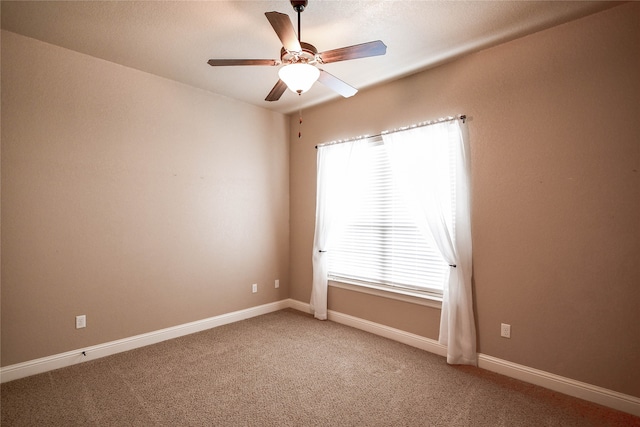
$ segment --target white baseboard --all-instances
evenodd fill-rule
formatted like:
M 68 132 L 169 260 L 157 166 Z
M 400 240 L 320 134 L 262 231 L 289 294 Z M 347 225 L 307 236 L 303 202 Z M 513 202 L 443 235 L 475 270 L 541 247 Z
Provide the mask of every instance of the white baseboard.
M 514 363 L 483 354 L 478 354 L 478 367 L 565 394 L 638 416 L 640 416 L 640 398 L 635 397 L 554 374 Z M 381 336 L 446 357 L 446 347 L 434 340 L 359 318 L 333 311 L 328 310 L 328 320 L 343 324 Z M 295 300 L 290 300 L 290 307 L 303 312 L 311 313 L 309 305 Z
M 0 368 L 0 382 L 5 382 L 92 360 L 220 326 L 287 308 L 291 308 L 307 313 L 311 313 L 309 304 L 291 299 L 287 299 L 160 330 L 123 339 L 33 360 Z M 481 368 L 589 401 L 638 416 L 640 416 L 640 398 L 621 393 L 507 361 L 479 353 L 478 361 Z M 445 357 L 447 348 L 435 340 L 335 311 L 328 310 L 328 320 L 343 324 L 409 345 Z
M 289 308 L 292 308 L 296 310 L 304 312 L 308 314 L 313 314 L 309 303 L 304 303 L 300 301 L 292 299 L 289 299 Z
M 640 398 L 564 377 L 544 371 L 532 368 L 479 353 L 478 367 L 511 377 L 525 382 L 537 385 L 565 394 L 635 415 L 640 417 Z
M 279 301 L 217 316 L 176 326 L 97 345 L 79 349 L 0 368 L 0 382 L 5 382 L 49 371 L 145 346 L 186 335 L 280 310 L 290 307 L 289 299 Z
M 435 340 L 383 325 L 341 313 L 330 310 L 328 312 L 328 320 L 332 321 L 359 329 L 408 345 L 442 356 L 446 357 L 447 348 Z

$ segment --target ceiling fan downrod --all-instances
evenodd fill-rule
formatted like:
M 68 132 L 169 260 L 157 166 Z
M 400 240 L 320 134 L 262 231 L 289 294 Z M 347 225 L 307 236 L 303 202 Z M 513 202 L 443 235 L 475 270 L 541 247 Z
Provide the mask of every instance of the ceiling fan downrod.
M 294 10 L 297 12 L 298 20 L 298 42 L 301 42 L 301 12 L 303 12 L 305 8 L 308 4 L 308 0 L 290 0 L 291 5 L 292 5 Z

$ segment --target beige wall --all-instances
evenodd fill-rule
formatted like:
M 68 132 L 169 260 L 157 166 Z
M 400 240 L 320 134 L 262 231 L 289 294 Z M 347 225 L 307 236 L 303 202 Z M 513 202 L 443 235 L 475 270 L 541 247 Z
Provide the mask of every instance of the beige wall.
M 282 299 L 288 296 L 289 227 L 288 222 L 288 122 L 285 116 L 208 93 L 161 78 L 2 31 L 2 303 L 1 310 L 2 362 L 3 366 L 148 332 Z M 87 329 L 75 330 L 75 315 L 87 314 Z M 259 283 L 259 293 L 251 294 L 251 283 Z M 272 284 L 280 278 L 279 290 Z
M 447 115 L 468 114 L 472 160 L 474 267 L 474 283 L 479 351 L 491 356 L 640 397 L 640 3 L 631 3 L 495 47 L 404 79 L 360 92 L 357 96 L 304 111 L 303 138 L 297 139 L 298 117 L 291 118 L 291 297 L 308 303 L 311 285 L 311 253 L 314 225 L 316 144 L 389 129 Z M 439 310 L 333 288 L 329 294 L 329 308 L 437 339 Z M 499 337 L 500 322 L 512 324 L 512 339 Z

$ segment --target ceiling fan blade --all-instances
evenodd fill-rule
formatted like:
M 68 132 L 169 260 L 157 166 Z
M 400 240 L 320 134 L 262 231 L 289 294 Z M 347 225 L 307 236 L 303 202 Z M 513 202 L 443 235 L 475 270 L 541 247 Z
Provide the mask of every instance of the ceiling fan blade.
M 379 40 L 370 42 L 331 50 L 320 53 L 319 56 L 321 59 L 322 63 L 329 63 L 360 58 L 383 55 L 386 53 L 386 46 L 382 41 Z
M 281 80 L 280 79 L 272 89 L 265 99 L 265 101 L 276 101 L 280 99 L 280 98 L 287 88 L 286 84 Z
M 336 92 L 346 98 L 350 97 L 356 94 L 358 90 L 329 73 L 321 69 L 320 70 L 320 75 L 318 81 Z
M 210 59 L 207 63 L 212 66 L 243 66 L 247 65 L 256 66 L 256 65 L 260 66 L 264 65 L 269 66 L 274 66 L 279 65 L 279 62 L 275 60 L 261 59 Z
M 289 16 L 285 14 L 273 11 L 274 12 L 266 12 L 265 14 L 286 50 L 292 52 L 300 52 L 302 49 Z

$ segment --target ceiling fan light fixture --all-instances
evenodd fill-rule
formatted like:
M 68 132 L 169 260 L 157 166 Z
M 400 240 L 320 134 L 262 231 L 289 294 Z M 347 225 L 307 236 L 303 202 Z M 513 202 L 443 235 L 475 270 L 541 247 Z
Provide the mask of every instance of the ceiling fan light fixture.
M 300 94 L 308 91 L 319 78 L 320 72 L 318 68 L 307 63 L 293 63 L 281 67 L 278 73 L 279 77 L 287 86 L 292 92 Z

